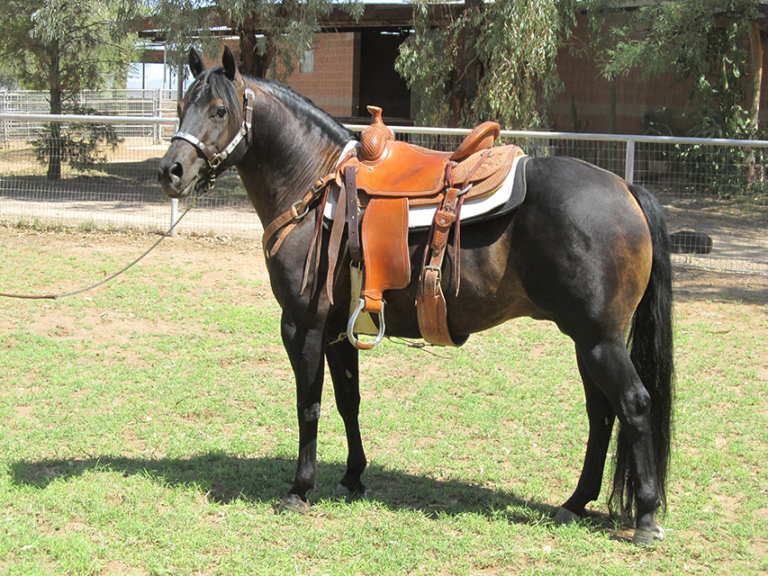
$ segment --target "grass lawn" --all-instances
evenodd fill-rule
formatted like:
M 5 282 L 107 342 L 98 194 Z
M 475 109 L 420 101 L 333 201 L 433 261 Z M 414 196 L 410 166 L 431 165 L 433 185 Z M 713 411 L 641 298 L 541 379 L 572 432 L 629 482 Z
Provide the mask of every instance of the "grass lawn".
M 371 497 L 354 503 L 334 491 L 347 459 L 343 428 L 327 381 L 319 439 L 319 481 L 306 516 L 275 515 L 273 507 L 293 481 L 297 443 L 293 378 L 279 338 L 279 308 L 272 298 L 259 246 L 201 238 L 170 240 L 121 278 L 94 292 L 60 300 L 0 300 L 0 552 L 1 574 L 399 575 L 404 574 L 755 574 L 768 572 L 768 292 L 759 287 L 748 301 L 689 290 L 677 303 L 675 315 L 677 382 L 675 434 L 665 541 L 651 551 L 633 547 L 606 515 L 607 483 L 590 521 L 559 528 L 550 517 L 576 486 L 585 447 L 587 422 L 572 344 L 551 325 L 523 319 L 475 336 L 460 350 L 415 350 L 393 340 L 361 356 L 362 392 L 361 426 L 370 466 L 364 477 Z M 154 239 L 125 233 L 51 232 L 0 228 L 0 292 L 55 294 L 101 279 L 140 254 Z

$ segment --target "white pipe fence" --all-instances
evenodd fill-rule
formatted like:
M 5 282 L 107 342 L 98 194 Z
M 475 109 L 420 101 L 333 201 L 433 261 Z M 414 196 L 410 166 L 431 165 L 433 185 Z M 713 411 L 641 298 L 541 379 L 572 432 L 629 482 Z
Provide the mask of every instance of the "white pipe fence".
M 157 166 L 177 125 L 177 119 L 159 116 L 78 116 L 0 112 L 0 222 L 16 223 L 20 221 L 86 227 L 108 227 L 165 230 L 178 218 L 180 206 L 164 197 L 156 180 Z M 768 240 L 765 233 L 768 220 L 768 184 L 765 180 L 763 157 L 768 162 L 768 141 L 682 138 L 633 135 L 584 134 L 536 131 L 501 131 L 502 143 L 518 143 L 532 156 L 573 155 L 621 175 L 628 182 L 645 186 L 663 202 L 670 224 L 670 231 L 693 230 L 713 237 L 713 249 L 709 255 L 675 255 L 675 261 L 715 268 L 768 273 Z M 101 151 L 102 161 L 83 173 L 64 167 L 61 180 L 47 180 L 46 167 L 37 162 L 31 141 L 49 122 L 58 122 L 75 132 L 78 124 L 106 124 L 112 126 L 122 140 L 115 149 L 106 148 Z M 260 239 L 262 228 L 233 170 L 218 179 L 216 188 L 192 210 L 178 228 L 180 232 Z M 414 127 L 392 127 L 398 138 L 433 149 L 453 150 L 470 130 Z M 20 123 L 29 137 L 3 139 L 2 134 L 17 134 Z M 365 126 L 348 125 L 355 132 Z

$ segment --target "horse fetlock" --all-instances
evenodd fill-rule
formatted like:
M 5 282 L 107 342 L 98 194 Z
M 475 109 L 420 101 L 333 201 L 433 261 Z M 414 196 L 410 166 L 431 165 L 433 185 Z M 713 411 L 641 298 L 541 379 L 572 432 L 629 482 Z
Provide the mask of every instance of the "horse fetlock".
M 369 493 L 363 484 L 359 482 L 355 483 L 348 483 L 343 479 L 338 485 L 334 491 L 334 496 L 339 498 L 346 497 L 351 501 L 353 501 L 366 498 Z
M 339 484 L 339 489 L 344 488 L 354 498 L 364 497 L 367 493 L 367 489 L 362 483 L 359 478 L 355 479 L 344 477 Z

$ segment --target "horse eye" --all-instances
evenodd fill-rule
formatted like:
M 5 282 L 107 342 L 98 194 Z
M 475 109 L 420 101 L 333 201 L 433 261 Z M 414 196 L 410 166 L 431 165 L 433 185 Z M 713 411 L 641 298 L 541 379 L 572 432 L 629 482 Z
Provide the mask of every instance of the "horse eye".
M 223 118 L 225 117 L 227 112 L 226 109 L 227 108 L 221 107 L 219 108 L 218 108 L 216 112 L 216 116 L 219 118 Z

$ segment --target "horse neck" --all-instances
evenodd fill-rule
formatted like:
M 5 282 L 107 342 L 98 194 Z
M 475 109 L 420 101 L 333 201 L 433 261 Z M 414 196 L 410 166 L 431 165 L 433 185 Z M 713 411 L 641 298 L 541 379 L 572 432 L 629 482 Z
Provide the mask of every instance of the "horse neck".
M 260 89 L 257 83 L 248 80 L 257 95 L 254 110 L 252 143 L 237 168 L 244 185 L 262 223 L 265 227 L 278 216 L 289 210 L 291 206 L 307 194 L 317 180 L 333 171 L 343 148 L 350 136 L 342 129 L 329 132 L 319 124 L 313 125 L 312 116 L 302 117 L 286 103 L 271 92 Z

